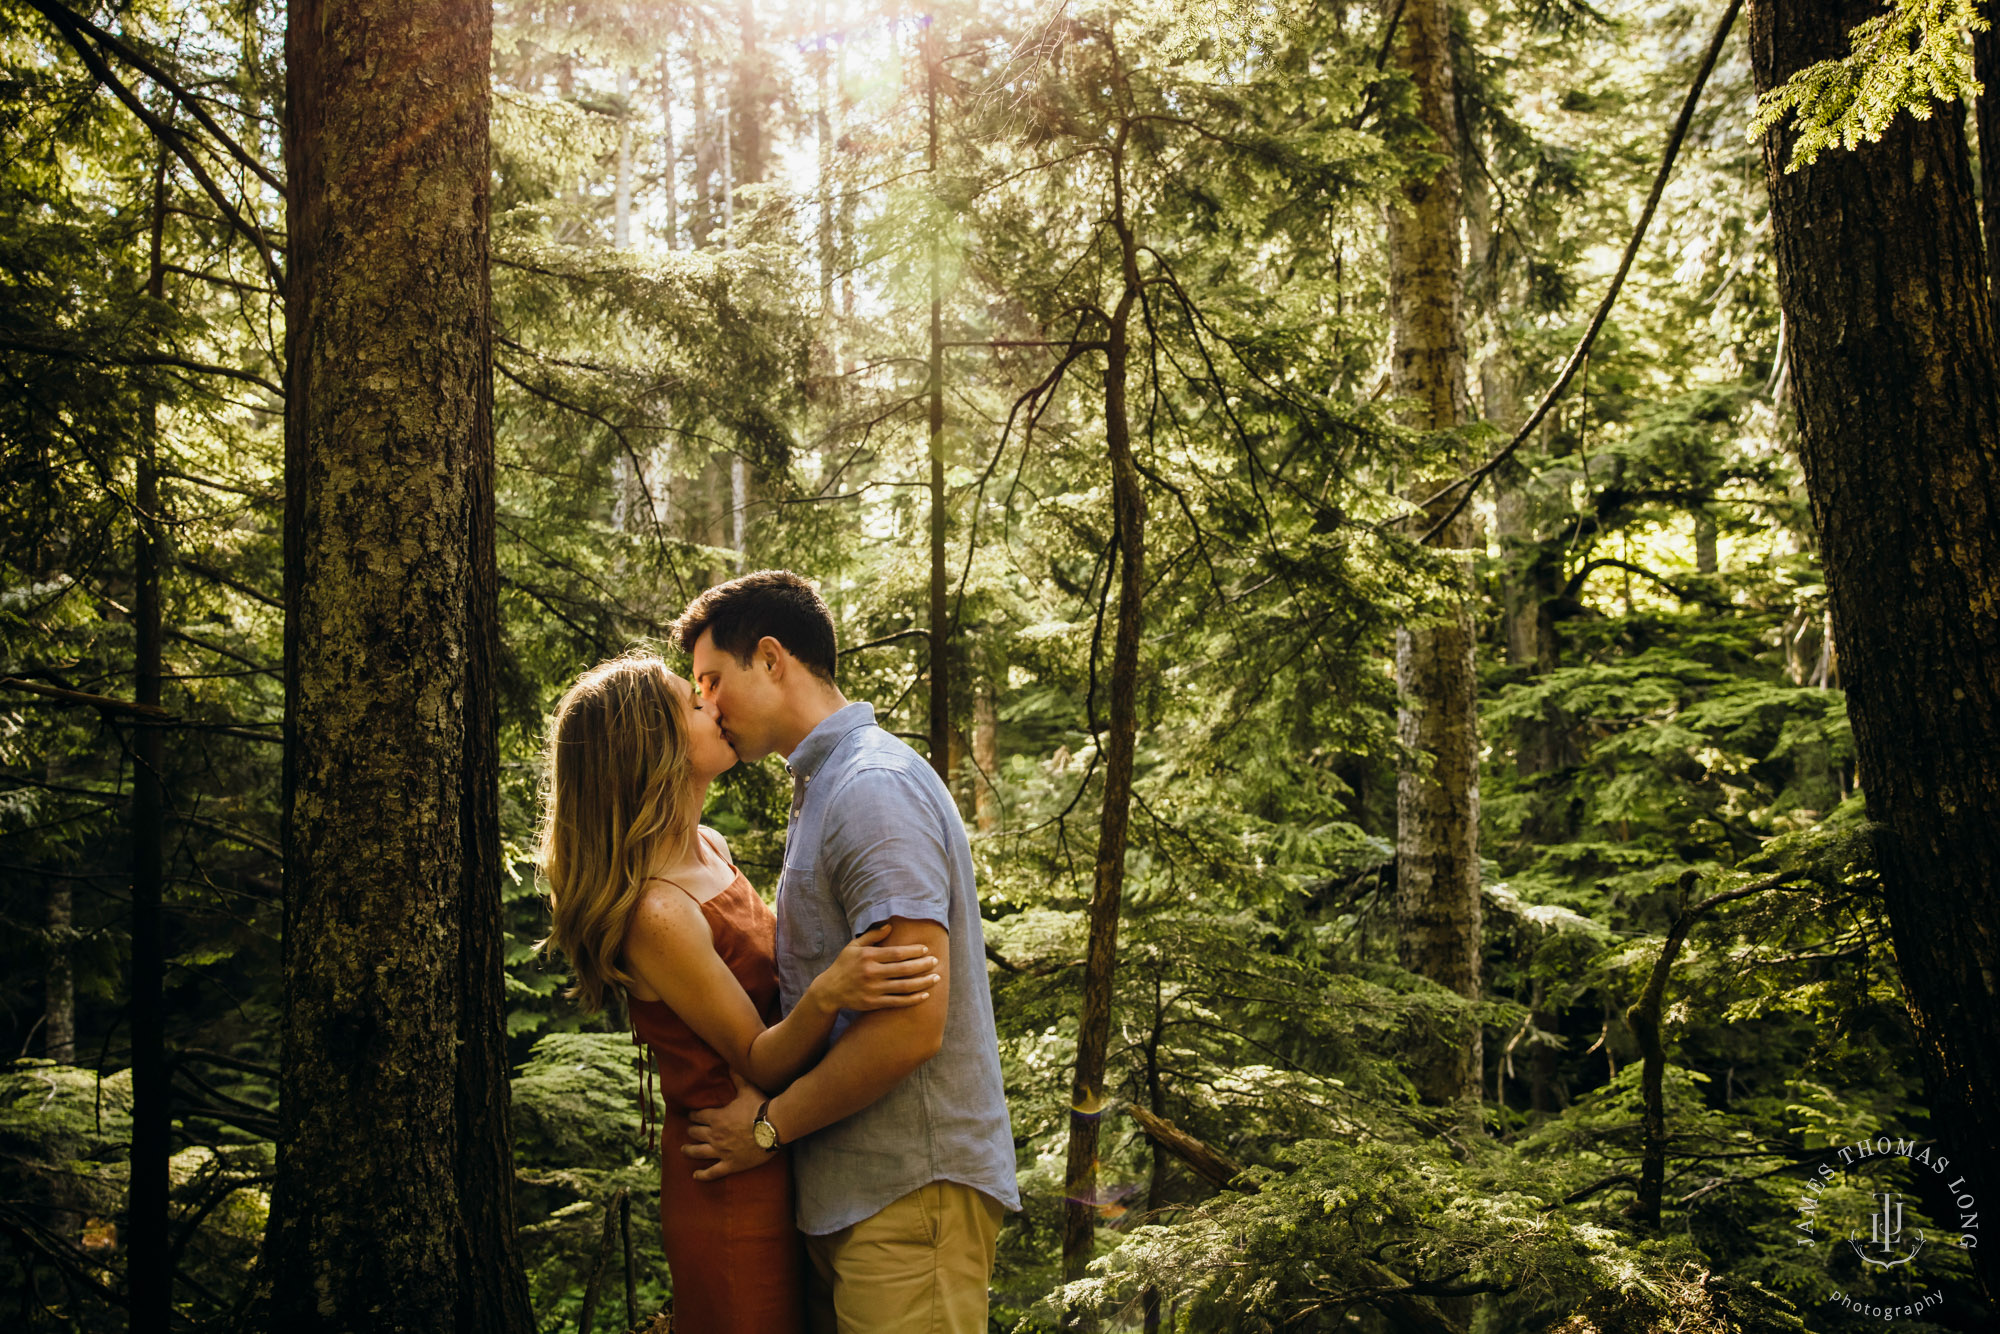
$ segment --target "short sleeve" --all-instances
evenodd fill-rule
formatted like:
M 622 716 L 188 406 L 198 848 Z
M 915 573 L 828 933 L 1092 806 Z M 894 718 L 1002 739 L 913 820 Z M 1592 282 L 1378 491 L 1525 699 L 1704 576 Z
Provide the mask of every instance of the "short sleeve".
M 855 936 L 895 916 L 932 921 L 949 928 L 949 854 L 934 801 L 919 776 L 900 769 L 869 767 L 854 773 L 843 785 L 828 808 L 821 846 L 821 880 L 841 906 Z

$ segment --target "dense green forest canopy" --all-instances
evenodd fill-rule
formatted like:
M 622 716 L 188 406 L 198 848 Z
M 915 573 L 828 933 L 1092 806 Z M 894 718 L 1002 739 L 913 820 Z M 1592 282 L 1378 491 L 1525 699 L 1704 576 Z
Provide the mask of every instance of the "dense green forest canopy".
M 1517 0 L 1446 7 L 1453 135 L 1441 138 L 1399 44 L 1400 5 L 954 2 L 920 13 L 853 0 L 496 2 L 491 80 L 491 262 L 507 1035 L 521 1244 L 541 1328 L 625 1329 L 669 1301 L 629 1034 L 569 1002 L 530 859 L 544 718 L 578 670 L 662 632 L 692 593 L 737 571 L 783 565 L 818 579 L 842 636 L 841 686 L 948 771 L 973 839 L 1025 1207 L 1002 1232 L 993 1328 L 1299 1329 L 1838 1330 L 1880 1327 L 1853 1308 L 1939 1299 L 1898 1329 L 1990 1328 L 1955 1196 L 1909 1153 L 1832 1179 L 1818 1208 L 1864 1224 L 1874 1191 L 1896 1189 L 1935 1244 L 1908 1270 L 1798 1243 L 1801 1196 L 1831 1153 L 1884 1136 L 1946 1155 L 1899 979 L 1794 417 L 1759 131 L 1798 117 L 1800 171 L 1915 114 L 1962 122 L 1980 16 L 1971 3 L 1906 3 L 1759 110 L 1745 33 L 1723 43 L 1614 308 L 1582 347 L 1722 14 L 1668 0 Z M 104 1328 L 123 1318 L 133 1111 L 133 793 L 160 792 L 174 1327 L 245 1328 L 274 1182 L 282 970 L 285 677 L 285 13 L 263 0 L 0 1 L 0 1038 L 0 1269 L 23 1330 Z M 1398 727 L 1398 629 L 1464 613 L 1476 644 L 1476 995 L 1452 989 L 1399 947 L 1398 788 L 1426 771 Z M 1402 285 L 1385 220 L 1445 172 L 1461 199 L 1459 424 L 1420 422 L 1391 374 Z M 1101 1095 L 1076 1105 L 1080 1008 L 1107 793 L 1128 786 Z M 725 774 L 707 814 L 767 894 L 781 863 L 789 783 L 769 762 Z M 1434 487 L 1513 444 L 1471 494 L 1465 547 L 1424 543 Z M 1476 1051 L 1470 1111 L 1428 1098 L 1411 1071 L 1432 1051 Z M 1088 1268 L 1064 1274 L 1065 1203 L 1087 1218 Z M 1087 1192 L 1066 1159 L 1079 1112 L 1096 1126 Z M 1134 560 L 1121 483 L 1144 498 L 1143 567 Z M 1525 436 L 1519 429 L 1567 365 L 1569 385 Z M 144 600 L 161 620 L 149 698 Z M 1131 624 L 1136 664 L 1114 672 L 1114 641 Z

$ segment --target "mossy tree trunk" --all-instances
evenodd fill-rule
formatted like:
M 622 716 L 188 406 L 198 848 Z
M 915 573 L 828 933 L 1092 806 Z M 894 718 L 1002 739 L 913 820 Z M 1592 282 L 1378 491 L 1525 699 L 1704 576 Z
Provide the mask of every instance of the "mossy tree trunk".
M 287 1332 L 392 1330 L 527 1334 L 533 1325 L 514 1237 L 503 1018 L 493 666 L 496 626 L 487 212 L 490 7 L 476 0 L 410 0 L 390 8 L 336 0 L 294 0 L 289 17 L 289 238 L 286 564 L 285 983 L 279 1160 L 269 1245 L 270 1327 Z
M 1408 757 L 1398 783 L 1396 912 L 1403 965 L 1470 999 L 1479 996 L 1481 921 L 1477 830 L 1479 790 L 1471 589 L 1461 570 L 1442 616 L 1397 632 L 1398 736 Z M 1406 182 L 1403 208 L 1390 209 L 1388 231 L 1393 390 L 1411 406 L 1411 426 L 1431 432 L 1462 426 L 1468 415 L 1456 117 L 1447 0 L 1407 0 L 1394 39 L 1395 59 L 1415 84 L 1420 116 L 1433 141 L 1427 147 L 1443 159 L 1434 174 Z M 1464 1038 L 1412 1053 L 1411 1074 L 1424 1101 L 1446 1105 L 1478 1096 L 1481 1084 L 1480 1033 L 1475 1025 Z M 1466 548 L 1473 537 L 1470 517 L 1462 515 L 1438 537 L 1443 548 Z M 1418 481 L 1410 495 L 1427 498 L 1456 473 Z
M 1793 134 L 1778 128 L 1764 140 L 1780 291 L 1787 321 L 1800 453 L 1824 561 L 1836 642 L 1901 972 L 1929 1085 L 1936 1132 L 1967 1165 L 2000 1163 L 2000 889 L 2000 607 L 2000 376 L 1967 146 L 1958 115 L 1919 120 L 1903 114 L 1877 144 L 1823 154 L 1815 164 L 1788 174 Z M 1759 89 L 1774 88 L 1804 64 L 1846 54 L 1850 29 L 1879 10 L 1872 0 L 1760 0 L 1752 8 L 1751 50 Z M 1984 1246 L 1972 1253 L 1988 1294 L 2000 1295 L 2000 1256 Z

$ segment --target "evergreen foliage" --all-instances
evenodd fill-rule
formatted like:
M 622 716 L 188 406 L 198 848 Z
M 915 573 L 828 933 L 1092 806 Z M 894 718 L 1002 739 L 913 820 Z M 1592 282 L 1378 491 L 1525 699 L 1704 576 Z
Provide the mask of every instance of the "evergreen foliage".
M 1991 26 L 1971 0 L 1893 0 L 1887 11 L 1852 30 L 1850 55 L 1808 66 L 1762 97 L 1749 129 L 1756 137 L 1790 116 L 1798 134 L 1786 171 L 1807 167 L 1829 148 L 1849 149 L 1877 140 L 1898 113 L 1929 120 L 1936 101 L 1947 104 L 1984 95 L 1974 72 L 1970 36 Z

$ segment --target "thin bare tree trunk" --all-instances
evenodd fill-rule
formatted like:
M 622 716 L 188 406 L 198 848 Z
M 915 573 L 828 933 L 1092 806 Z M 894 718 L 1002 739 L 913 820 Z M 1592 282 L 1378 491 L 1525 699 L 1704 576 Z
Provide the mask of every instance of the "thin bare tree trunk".
M 975 768 L 974 804 L 976 827 L 981 834 L 989 834 L 998 829 L 1000 821 L 999 803 L 994 785 L 997 774 L 997 709 L 994 684 L 988 679 L 978 683 L 974 699 L 974 724 L 971 749 Z
M 821 367 L 825 373 L 838 374 L 841 364 L 834 314 L 834 280 L 836 245 L 834 142 L 829 82 L 833 60 L 828 44 L 834 39 L 828 28 L 827 0 L 816 0 L 814 28 L 817 46 L 813 58 L 816 95 L 814 121 L 817 155 L 817 188 L 816 251 L 820 292 L 819 318 Z
M 51 882 L 45 904 L 45 926 L 50 952 L 44 976 L 45 993 L 43 1027 L 44 1056 L 60 1064 L 73 1064 L 75 1059 L 75 995 L 73 953 L 73 891 L 68 881 Z
M 679 248 L 678 156 L 673 119 L 673 87 L 669 54 L 664 50 L 659 57 L 660 100 L 662 124 L 662 187 L 664 200 L 666 245 L 670 250 Z
M 721 139 L 718 163 L 721 176 L 722 247 L 729 250 L 733 245 L 734 201 L 734 187 L 736 175 L 735 156 L 730 96 L 725 88 L 718 111 Z
M 928 228 L 929 340 L 928 369 L 929 552 L 929 747 L 932 766 L 948 787 L 951 780 L 951 660 L 946 539 L 948 522 L 944 457 L 944 395 L 939 240 L 936 226 Z M 936 190 L 939 140 L 935 24 L 926 24 L 922 30 L 928 122 L 928 168 L 931 186 Z
M 706 70 L 699 47 L 691 41 L 688 56 L 690 65 L 693 118 L 693 190 L 689 228 L 692 245 L 699 250 L 709 245 L 714 223 L 713 187 L 711 181 L 715 166 L 715 131 L 707 97 Z
M 1125 874 L 1137 726 L 1137 681 L 1143 620 L 1146 502 L 1133 452 L 1128 411 L 1129 321 L 1141 289 L 1137 239 L 1125 211 L 1122 170 L 1126 128 L 1121 128 L 1109 161 L 1115 200 L 1113 225 L 1122 249 L 1123 290 L 1105 332 L 1104 427 L 1110 460 L 1119 589 L 1110 685 L 1110 719 L 1105 745 L 1105 785 L 1088 922 L 1088 940 L 1067 1156 L 1063 1267 L 1066 1282 L 1081 1277 L 1094 1249 L 1100 1111 L 1109 1093 L 1105 1085 L 1116 962 L 1116 946 Z
M 126 1232 L 130 1329 L 136 1334 L 167 1329 L 170 1320 L 172 1269 L 169 1247 L 169 1171 L 171 1123 L 164 1016 L 165 945 L 163 919 L 164 760 L 163 731 L 143 720 L 133 735 L 132 884 L 130 1019 L 133 1095 L 128 1222 Z M 158 709 L 163 677 L 161 585 L 164 550 L 160 522 L 157 407 L 150 403 L 144 408 L 136 486 L 136 704 Z M 166 154 L 162 151 L 154 177 L 148 293 L 157 302 L 165 297 L 163 249 L 166 208 Z
M 616 77 L 621 111 L 614 191 L 613 246 L 619 250 L 628 249 L 631 244 L 631 220 L 633 196 L 633 163 L 634 129 L 631 103 L 636 71 L 626 66 L 621 66 Z
M 741 179 L 747 183 L 760 183 L 766 178 L 770 150 L 769 139 L 763 121 L 767 83 L 766 64 L 760 52 L 760 34 L 755 11 L 755 0 L 741 0 L 739 8 L 739 27 L 743 52 L 737 65 L 735 88 L 729 100 L 740 123 L 740 131 L 736 132 L 741 164 Z

